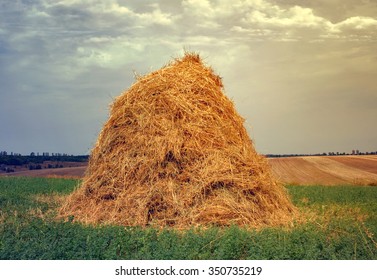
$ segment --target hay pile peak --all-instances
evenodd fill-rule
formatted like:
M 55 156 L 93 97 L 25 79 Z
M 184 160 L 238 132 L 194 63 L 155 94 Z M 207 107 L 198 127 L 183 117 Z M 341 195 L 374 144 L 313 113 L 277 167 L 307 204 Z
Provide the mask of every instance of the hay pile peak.
M 215 74 L 211 68 L 205 65 L 197 54 L 187 53 L 183 58 L 175 60 L 159 70 L 138 78 L 130 88 L 114 100 L 108 120 L 105 124 L 91 153 L 88 167 L 82 185 L 70 195 L 60 210 L 62 216 L 74 216 L 74 220 L 86 223 L 110 223 L 128 226 L 173 226 L 179 228 L 184 228 L 201 225 L 226 225 L 235 224 L 254 227 L 283 224 L 290 220 L 294 209 L 283 187 L 276 182 L 272 176 L 265 158 L 257 154 L 243 124 L 244 120 L 236 111 L 234 105 L 225 95 L 221 78 Z

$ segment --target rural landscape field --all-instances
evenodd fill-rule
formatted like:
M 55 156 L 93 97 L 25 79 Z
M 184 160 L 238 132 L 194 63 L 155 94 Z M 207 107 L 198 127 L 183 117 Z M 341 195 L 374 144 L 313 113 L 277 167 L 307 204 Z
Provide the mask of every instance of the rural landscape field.
M 375 185 L 377 173 L 376 156 L 340 156 L 338 157 L 296 157 L 269 159 L 274 174 L 283 182 L 293 203 L 299 210 L 300 216 L 293 224 L 283 227 L 264 227 L 255 229 L 236 226 L 224 227 L 215 226 L 194 228 L 181 231 L 167 228 L 159 229 L 151 227 L 126 227 L 110 225 L 93 226 L 57 218 L 57 209 L 66 196 L 74 190 L 80 183 L 86 166 L 56 169 L 27 171 L 11 174 L 24 176 L 0 176 L 0 259 L 377 259 L 377 189 Z
M 340 185 L 344 184 L 363 185 L 376 185 L 377 181 L 377 155 L 348 155 L 346 156 L 316 156 L 296 157 L 274 158 L 269 159 L 274 175 L 282 182 L 286 184 L 313 185 L 317 184 L 322 185 Z
M 0 121 L 0 280 L 21 278 L 44 280 L 53 278 L 104 279 L 138 276 L 170 276 L 162 266 L 174 268 L 175 260 L 183 260 L 184 271 L 194 269 L 200 274 L 180 275 L 183 279 L 206 277 L 211 268 L 228 279 L 244 275 L 245 267 L 265 279 L 305 279 L 311 276 L 328 279 L 372 278 L 377 272 L 377 130 L 373 129 L 377 119 L 377 1 L 337 0 L 326 1 L 270 0 L 190 0 L 168 1 L 83 0 L 37 1 L 0 1 Z M 257 260 L 310 260 L 297 262 Z M 198 266 L 213 263 L 205 270 Z M 80 260 L 120 260 L 93 262 Z M 64 260 L 50 262 L 27 260 Z M 153 265 L 157 274 L 149 274 Z
M 355 185 L 372 185 L 377 184 L 377 155 L 347 155 L 345 156 L 307 156 L 268 158 L 274 176 L 281 182 L 285 184 L 296 185 L 342 185 L 346 184 Z M 0 175 L 13 176 L 50 177 L 71 178 L 83 178 L 86 168 L 86 164 L 84 163 L 78 166 L 53 169 L 27 170 L 10 173 L 4 173 Z

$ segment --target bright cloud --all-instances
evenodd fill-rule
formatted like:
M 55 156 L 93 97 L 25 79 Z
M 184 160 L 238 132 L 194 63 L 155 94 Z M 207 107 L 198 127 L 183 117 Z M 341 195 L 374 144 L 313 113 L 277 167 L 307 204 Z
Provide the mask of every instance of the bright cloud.
M 250 23 L 255 23 L 267 26 L 268 27 L 285 27 L 283 28 L 292 27 L 322 27 L 329 23 L 324 19 L 314 15 L 312 10 L 308 8 L 304 8 L 297 6 L 295 6 L 287 10 L 280 9 L 276 5 L 272 11 L 254 11 L 247 15 L 245 22 Z
M 360 17 L 356 16 L 358 17 L 351 17 L 344 20 L 336 24 L 334 24 L 335 28 L 336 29 L 340 32 L 343 30 L 348 30 L 352 29 L 357 30 L 365 30 L 370 29 L 371 31 L 375 31 L 377 27 L 377 19 L 372 18 L 368 17 Z
M 266 39 L 276 40 L 289 39 L 302 39 L 306 38 L 311 39 L 325 37 L 340 38 L 345 39 L 349 36 L 354 39 L 355 34 L 352 34 L 352 30 L 362 30 L 371 32 L 375 32 L 377 19 L 369 17 L 353 17 L 347 18 L 340 22 L 334 23 L 327 19 L 316 14 L 313 9 L 296 5 L 288 8 L 284 8 L 266 1 L 258 0 L 213 1 L 185 0 L 182 4 L 184 8 L 184 15 L 193 16 L 199 21 L 197 25 L 203 27 L 223 28 L 223 30 L 228 30 L 236 32 L 247 33 L 251 38 L 254 34 L 257 39 L 262 35 Z M 333 35 L 336 33 L 343 33 L 338 36 Z

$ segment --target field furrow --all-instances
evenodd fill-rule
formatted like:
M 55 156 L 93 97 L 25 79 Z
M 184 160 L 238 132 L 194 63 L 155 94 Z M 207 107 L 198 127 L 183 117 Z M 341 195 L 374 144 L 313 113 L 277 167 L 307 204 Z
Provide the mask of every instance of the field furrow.
M 348 184 L 359 184 L 357 185 L 373 184 L 377 184 L 377 156 L 334 156 L 330 157 L 320 156 L 312 156 L 308 157 L 298 157 L 276 158 L 270 158 L 269 162 L 272 168 L 274 175 L 281 181 L 286 184 L 290 184 L 294 183 L 298 184 L 311 185 L 318 184 L 325 185 Z
M 359 181 L 372 182 L 377 182 L 377 174 L 372 173 L 364 170 L 360 168 L 352 167 L 343 163 L 336 161 L 334 157 L 330 158 L 326 157 L 305 157 L 305 160 L 313 164 L 313 166 L 321 170 L 330 174 L 341 178 L 345 180 L 350 183 L 354 183 Z
M 269 161 L 273 172 L 275 177 L 280 181 L 286 184 L 301 184 L 308 185 L 323 184 L 321 185 L 344 184 L 348 181 L 340 176 L 330 173 L 317 167 L 310 162 L 301 157 L 294 157 L 290 158 L 286 158 L 270 159 Z

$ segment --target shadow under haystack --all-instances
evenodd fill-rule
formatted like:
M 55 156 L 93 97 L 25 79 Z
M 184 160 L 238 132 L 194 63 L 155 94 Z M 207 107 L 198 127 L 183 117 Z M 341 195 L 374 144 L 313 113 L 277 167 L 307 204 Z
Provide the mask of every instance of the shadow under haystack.
M 220 77 L 216 75 L 210 67 L 205 66 L 198 55 L 188 53 L 159 70 L 139 78 L 128 90 L 117 98 L 112 105 L 109 119 L 104 126 L 91 153 L 88 168 L 82 185 L 69 196 L 60 210 L 60 214 L 65 217 L 73 215 L 75 220 L 86 223 L 109 223 L 130 226 L 173 226 L 179 228 L 184 228 L 201 225 L 227 225 L 234 224 L 253 227 L 280 225 L 291 221 L 295 210 L 282 186 L 275 181 L 265 158 L 257 154 L 243 124 L 244 120 L 236 111 L 234 105 L 223 93 L 223 85 Z

